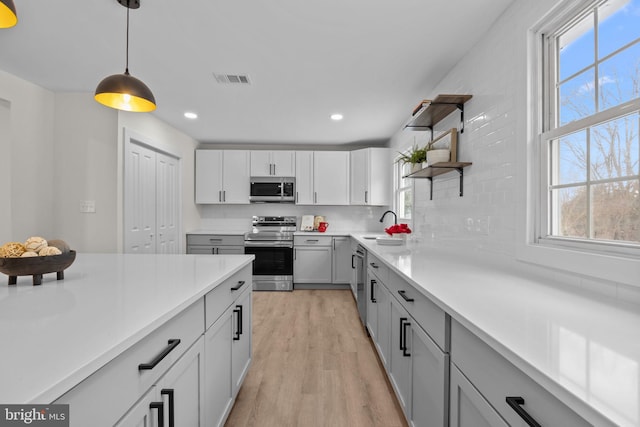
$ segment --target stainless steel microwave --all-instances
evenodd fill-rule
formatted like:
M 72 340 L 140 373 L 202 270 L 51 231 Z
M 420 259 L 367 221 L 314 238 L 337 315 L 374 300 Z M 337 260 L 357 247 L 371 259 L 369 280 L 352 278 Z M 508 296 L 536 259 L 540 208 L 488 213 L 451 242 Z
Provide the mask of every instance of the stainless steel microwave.
M 250 180 L 250 203 L 295 203 L 295 177 L 252 177 Z

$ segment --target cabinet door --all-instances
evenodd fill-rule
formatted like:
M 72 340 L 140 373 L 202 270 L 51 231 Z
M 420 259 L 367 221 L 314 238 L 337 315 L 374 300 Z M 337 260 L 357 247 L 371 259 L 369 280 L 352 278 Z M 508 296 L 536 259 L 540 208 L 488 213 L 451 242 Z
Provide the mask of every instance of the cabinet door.
M 187 249 L 187 254 L 215 254 L 216 252 L 217 247 L 211 246 L 188 246 Z
M 367 191 L 366 204 L 369 205 L 383 206 L 391 204 L 391 192 L 392 174 L 393 166 L 390 157 L 390 153 L 388 148 L 383 148 L 373 147 L 367 149 L 366 175 Z
M 251 288 L 247 287 L 243 294 L 236 301 L 232 306 L 233 319 L 232 348 L 232 358 L 231 362 L 232 370 L 232 395 L 235 396 L 239 389 L 246 375 L 250 365 L 252 349 L 252 295 Z
M 411 352 L 412 346 L 410 329 L 412 326 L 412 321 L 406 310 L 395 299 L 391 299 L 391 348 L 389 364 L 389 370 L 390 378 L 399 401 L 408 419 L 410 419 L 411 409 L 411 388 L 412 384 L 411 371 Z
M 410 421 L 413 426 L 448 426 L 448 401 L 449 391 L 448 387 L 449 369 L 449 355 L 442 352 L 435 343 L 411 317 L 412 324 L 410 328 L 409 350 L 411 362 L 411 412 Z
M 164 404 L 160 399 L 156 388 L 152 387 L 113 427 L 150 427 L 159 425 L 158 417 L 162 416 L 164 421 Z M 159 414 L 161 410 L 163 414 Z
M 368 203 L 367 173 L 368 167 L 368 162 L 367 149 L 353 150 L 350 155 L 350 203 L 353 205 L 364 205 Z
M 373 342 L 377 347 L 378 337 L 378 304 L 377 299 L 379 295 L 379 291 L 381 286 L 378 282 L 377 278 L 371 274 L 367 274 L 367 279 L 365 283 L 366 289 L 366 294 L 367 314 L 366 318 L 367 328 Z
M 331 268 L 332 260 L 332 250 L 331 246 L 308 247 L 294 247 L 294 283 L 331 283 L 332 277 L 332 272 Z
M 164 404 L 166 425 L 185 426 L 204 426 L 204 359 L 204 342 L 202 336 L 196 342 L 176 363 L 158 383 L 156 387 Z
M 295 154 L 295 166 L 296 188 L 296 204 L 305 205 L 309 205 L 314 204 L 313 175 L 313 167 L 314 151 L 297 151 Z
M 387 288 L 383 283 L 379 283 L 377 287 L 376 286 L 377 293 L 375 294 L 377 310 L 377 339 L 376 346 L 384 366 L 388 369 L 391 349 L 391 296 Z
M 222 426 L 233 402 L 231 365 L 232 361 L 232 336 L 233 326 L 232 309 L 230 308 L 205 332 L 205 421 L 207 426 Z
M 223 161 L 223 189 L 222 200 L 224 203 L 245 204 L 249 204 L 250 182 L 250 172 L 249 168 L 250 162 L 250 152 L 246 150 L 225 150 Z
M 255 177 L 268 176 L 272 175 L 271 153 L 270 151 L 260 150 L 250 151 L 250 175 Z
M 222 191 L 223 175 L 222 168 L 223 150 L 196 150 L 195 155 L 195 202 L 201 204 L 216 204 L 222 202 Z
M 480 393 L 459 370 L 456 366 L 452 364 L 450 376 L 450 427 L 507 427 L 508 425 L 491 406 Z
M 285 177 L 294 177 L 296 169 L 295 166 L 295 151 L 272 151 L 271 154 L 272 171 L 274 176 Z
M 333 245 L 333 251 L 332 255 L 333 259 L 332 266 L 332 281 L 339 284 L 346 283 L 350 283 L 352 273 L 351 262 L 351 254 L 350 237 L 333 237 L 332 241 Z
M 349 198 L 349 152 L 321 151 L 315 151 L 314 156 L 313 181 L 314 195 L 314 203 L 318 205 L 348 205 L 350 201 Z

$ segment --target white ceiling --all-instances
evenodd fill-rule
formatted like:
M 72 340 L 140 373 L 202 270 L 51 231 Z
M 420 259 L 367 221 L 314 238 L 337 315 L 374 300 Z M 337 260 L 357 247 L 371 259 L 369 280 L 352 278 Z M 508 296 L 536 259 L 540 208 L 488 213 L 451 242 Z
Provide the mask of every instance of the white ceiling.
M 492 24 L 512 0 L 189 0 L 183 1 L 141 0 L 141 7 L 130 11 L 130 73 L 150 86 L 159 106 L 153 114 L 201 142 L 261 144 L 345 144 L 384 141 L 401 129 L 420 99 L 434 95 L 430 91 Z M 20 20 L 15 28 L 0 30 L 0 69 L 54 91 L 88 92 L 90 97 L 101 78 L 124 71 L 126 9 L 115 0 L 15 0 Z M 225 85 L 216 82 L 213 73 L 248 74 L 253 84 L 247 86 Z M 183 112 L 196 111 L 200 117 L 194 121 L 184 119 Z M 345 119 L 336 123 L 328 117 L 335 112 L 343 113 Z

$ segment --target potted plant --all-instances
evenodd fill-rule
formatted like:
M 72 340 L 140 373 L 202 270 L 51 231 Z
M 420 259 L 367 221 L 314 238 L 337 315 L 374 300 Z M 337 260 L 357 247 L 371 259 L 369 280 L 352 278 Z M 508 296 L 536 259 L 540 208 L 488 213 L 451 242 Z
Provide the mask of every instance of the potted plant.
M 426 161 L 427 152 L 426 148 L 419 148 L 415 143 L 411 150 L 404 153 L 400 153 L 398 160 L 404 164 L 411 163 L 411 171 L 412 173 L 422 168 L 422 163 Z

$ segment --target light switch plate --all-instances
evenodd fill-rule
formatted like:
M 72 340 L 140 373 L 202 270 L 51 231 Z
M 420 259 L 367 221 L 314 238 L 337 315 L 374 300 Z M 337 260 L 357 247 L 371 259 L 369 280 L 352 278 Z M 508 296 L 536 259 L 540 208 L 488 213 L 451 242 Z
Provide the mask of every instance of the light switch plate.
M 85 200 L 81 202 L 80 208 L 80 212 L 83 213 L 94 213 L 96 212 L 95 201 L 93 200 Z

